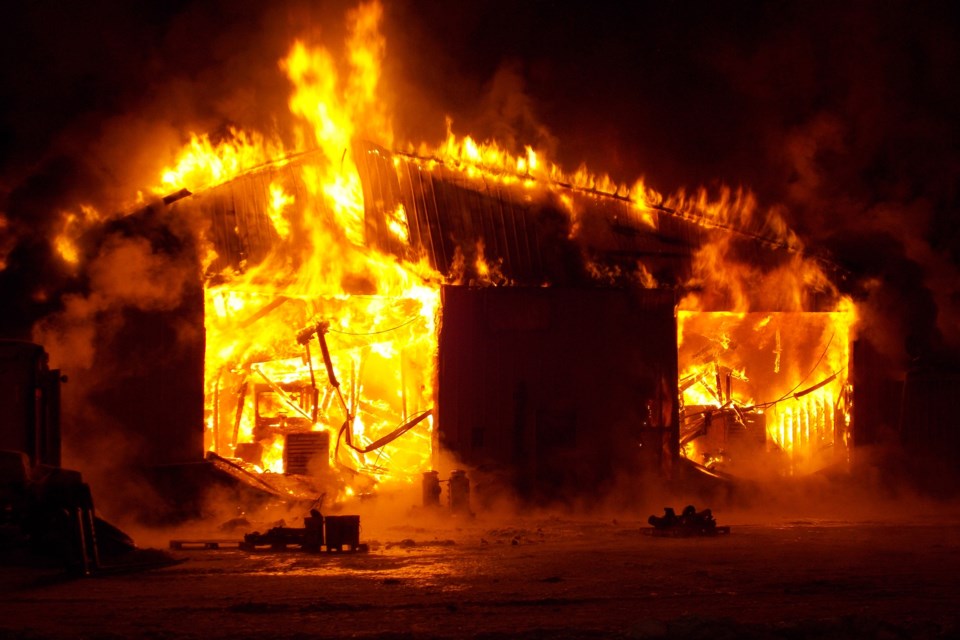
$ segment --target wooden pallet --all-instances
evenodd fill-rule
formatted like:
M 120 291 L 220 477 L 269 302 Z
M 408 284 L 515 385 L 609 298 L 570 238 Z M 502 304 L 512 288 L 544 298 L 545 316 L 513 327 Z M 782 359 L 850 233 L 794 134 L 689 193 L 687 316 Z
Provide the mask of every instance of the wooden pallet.
M 302 545 L 295 543 L 276 543 L 256 544 L 245 542 L 240 542 L 238 548 L 245 551 L 252 552 L 309 552 Z M 329 548 L 323 545 L 317 553 L 365 553 L 369 551 L 369 546 L 365 543 L 361 543 L 355 546 L 349 546 L 345 549 Z
M 728 535 L 730 532 L 730 526 L 717 526 L 711 529 L 699 529 L 680 526 L 676 526 L 663 529 L 649 528 L 643 530 L 645 534 L 655 537 L 668 537 L 675 538 L 698 537 L 715 537 L 721 535 Z
M 242 541 L 238 540 L 224 539 L 217 539 L 185 540 L 178 539 L 169 541 L 169 548 L 173 550 L 184 551 L 207 550 L 216 550 L 239 549 L 242 545 Z

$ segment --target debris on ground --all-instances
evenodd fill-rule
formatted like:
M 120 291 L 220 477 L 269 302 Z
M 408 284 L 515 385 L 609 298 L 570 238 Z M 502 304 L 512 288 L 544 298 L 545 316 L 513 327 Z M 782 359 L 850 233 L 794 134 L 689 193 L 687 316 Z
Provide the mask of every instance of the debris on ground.
M 729 534 L 730 526 L 718 526 L 709 508 L 698 512 L 694 505 L 687 505 L 678 517 L 672 507 L 665 507 L 663 516 L 652 515 L 647 519 L 652 528 L 646 530 L 651 535 L 659 537 L 675 537 L 714 536 L 722 534 Z
M 293 548 L 312 553 L 319 553 L 322 549 L 328 552 L 365 552 L 369 550 L 368 545 L 359 542 L 360 517 L 356 515 L 323 516 L 317 509 L 310 509 L 310 515 L 304 518 L 304 527 L 300 528 L 281 526 L 271 528 L 266 533 L 254 532 L 246 534 L 240 548 L 247 551 L 258 551 L 262 550 L 283 551 Z

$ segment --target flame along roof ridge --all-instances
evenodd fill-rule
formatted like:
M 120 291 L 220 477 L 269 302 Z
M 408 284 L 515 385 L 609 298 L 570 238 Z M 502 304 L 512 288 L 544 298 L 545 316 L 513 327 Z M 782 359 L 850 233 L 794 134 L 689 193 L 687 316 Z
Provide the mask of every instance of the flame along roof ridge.
M 504 182 L 505 177 L 530 186 L 539 186 L 556 193 L 567 192 L 642 210 L 646 209 L 685 222 L 694 224 L 703 229 L 720 231 L 744 238 L 773 251 L 783 251 L 816 261 L 822 267 L 841 279 L 849 275 L 849 271 L 832 259 L 821 252 L 810 251 L 803 245 L 747 229 L 728 220 L 712 218 L 702 211 L 696 204 L 689 208 L 677 208 L 649 199 L 642 201 L 619 192 L 624 186 L 616 182 L 616 192 L 611 192 L 597 187 L 597 180 L 589 187 L 581 186 L 568 179 L 559 179 L 530 172 L 529 168 L 523 173 L 470 160 L 452 161 L 437 155 L 426 155 L 410 151 L 389 150 L 369 141 L 363 140 L 354 145 L 356 149 L 375 150 L 416 163 L 442 167 L 455 172 L 474 171 L 498 180 L 505 189 L 513 188 L 517 185 Z M 288 153 L 243 170 L 227 180 L 190 191 L 185 188 L 162 197 L 164 204 L 169 205 L 181 199 L 211 191 L 271 169 L 281 168 L 323 153 L 323 149 L 317 148 Z M 660 232 L 659 223 L 653 233 Z
M 591 188 L 575 185 L 572 180 L 544 178 L 528 172 L 521 173 L 476 162 L 466 161 L 455 163 L 436 155 L 426 155 L 383 148 L 389 154 L 419 162 L 432 163 L 462 172 L 468 167 L 494 177 L 508 176 L 516 179 L 585 195 L 651 209 L 687 221 L 692 221 L 706 228 L 731 232 L 762 243 L 771 248 L 785 250 L 823 261 L 831 266 L 839 266 L 834 263 L 787 242 L 756 233 L 730 223 L 713 220 L 696 209 L 682 210 L 652 201 L 641 202 L 618 192 L 623 184 L 617 183 L 617 193 L 596 188 L 596 180 Z M 183 189 L 171 193 L 163 198 L 166 205 L 184 197 L 200 194 L 223 186 L 268 169 L 282 167 L 292 162 L 323 153 L 322 149 L 316 148 L 289 153 L 248 168 L 221 182 L 190 191 Z M 366 145 L 380 149 L 379 145 L 368 141 L 362 141 Z
M 460 217 L 465 220 L 450 220 L 454 230 L 460 232 L 460 248 L 465 250 L 477 238 L 464 236 L 462 232 L 473 233 L 485 242 L 489 257 L 503 258 L 505 270 L 518 268 L 515 258 L 527 259 L 515 253 L 511 242 L 502 243 L 499 254 L 494 244 L 498 242 L 480 222 L 466 218 L 483 218 L 483 198 L 492 199 L 492 207 L 508 227 L 520 220 L 521 235 L 537 231 L 530 216 L 518 215 L 516 204 L 529 197 L 532 187 L 559 197 L 574 225 L 579 224 L 569 199 L 587 198 L 623 208 L 603 211 L 604 206 L 580 205 L 586 216 L 605 220 L 609 228 L 606 237 L 581 238 L 584 247 L 599 254 L 647 257 L 653 259 L 654 268 L 664 268 L 675 275 L 685 269 L 676 262 L 680 254 L 687 255 L 710 240 L 704 233 L 715 231 L 746 240 L 770 256 L 782 252 L 816 261 L 823 269 L 839 276 L 845 271 L 820 253 L 811 252 L 801 245 L 712 218 L 704 212 L 694 215 L 691 209 L 675 208 L 661 202 L 643 201 L 620 193 L 622 186 L 614 192 L 588 187 L 536 173 L 511 171 L 509 167 L 487 165 L 413 152 L 394 152 L 367 142 L 363 148 L 370 162 L 358 161 L 366 194 L 372 195 L 373 202 L 366 202 L 368 218 L 373 210 L 381 216 L 402 203 L 412 224 L 416 219 L 426 232 L 448 219 Z M 445 272 L 451 248 L 442 246 L 451 229 L 448 224 L 437 239 L 424 234 L 421 244 L 441 272 Z M 453 178 L 459 189 L 477 191 L 480 196 L 453 200 L 457 211 L 443 211 L 450 190 L 443 172 L 450 176 L 462 175 L 465 179 Z M 380 222 L 367 227 L 374 232 L 373 242 L 390 251 L 400 254 L 392 239 L 377 228 L 385 226 Z M 390 158 L 416 168 L 416 174 L 428 174 L 429 178 L 407 184 L 409 169 L 404 169 Z M 633 240 L 610 240 L 619 232 L 637 235 Z M 643 218 L 643 225 L 630 225 L 630 217 Z M 683 277 L 667 278 L 679 284 Z M 758 261 L 768 260 L 758 252 Z M 675 224 L 665 225 L 666 220 L 674 220 Z
M 637 207 L 644 207 L 686 221 L 693 222 L 704 228 L 720 230 L 739 235 L 762 244 L 774 250 L 783 250 L 816 260 L 826 267 L 839 272 L 847 273 L 839 264 L 820 255 L 810 252 L 803 245 L 798 246 L 781 239 L 773 238 L 735 225 L 729 222 L 714 220 L 704 214 L 698 209 L 683 210 L 665 205 L 661 202 L 646 201 L 641 203 L 628 195 L 624 195 L 619 192 L 624 185 L 616 182 L 617 192 L 611 192 L 596 188 L 596 179 L 591 188 L 580 186 L 570 180 L 556 179 L 549 177 L 545 178 L 528 172 L 523 173 L 513 172 L 506 169 L 468 161 L 454 163 L 435 155 L 427 156 L 411 152 L 387 151 L 393 155 L 418 162 L 433 163 L 455 170 L 462 171 L 466 170 L 464 165 L 494 177 L 509 176 L 516 179 L 602 199 L 606 199 Z

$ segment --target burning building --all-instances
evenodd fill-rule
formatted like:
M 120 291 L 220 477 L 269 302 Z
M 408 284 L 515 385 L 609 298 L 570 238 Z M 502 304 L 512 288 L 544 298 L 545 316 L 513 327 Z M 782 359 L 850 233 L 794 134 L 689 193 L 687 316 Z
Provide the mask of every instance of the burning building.
M 640 188 L 630 195 L 538 171 L 535 153 L 490 165 L 468 139 L 458 155 L 397 153 L 363 141 L 353 144 L 353 201 L 330 200 L 317 180 L 329 160 L 320 152 L 283 157 L 194 194 L 182 191 L 137 216 L 202 221 L 203 302 L 190 305 L 204 329 L 205 356 L 189 367 L 203 375 L 203 393 L 173 431 L 167 418 L 160 462 L 182 462 L 187 450 L 269 477 L 307 477 L 350 494 L 392 481 L 411 482 L 449 458 L 530 498 L 553 499 L 647 475 L 671 477 L 682 462 L 713 473 L 800 475 L 844 459 L 851 438 L 850 353 L 852 310 L 830 287 L 826 268 L 786 240 L 707 215 L 687 204 L 665 205 Z M 777 276 L 755 292 L 745 289 L 749 274 L 759 279 L 764 270 Z
M 448 459 L 498 479 L 530 499 L 551 498 L 648 474 L 673 477 L 681 465 L 732 476 L 802 475 L 846 459 L 856 436 L 853 396 L 854 304 L 839 291 L 845 272 L 823 255 L 805 248 L 775 211 L 763 211 L 745 190 L 664 197 L 641 182 L 627 186 L 588 172 L 565 173 L 533 148 L 509 149 L 450 134 L 442 144 L 416 146 L 396 141 L 377 91 L 384 41 L 378 30 L 381 8 L 374 3 L 351 12 L 345 63 L 337 63 L 326 49 L 295 42 L 279 65 L 293 88 L 289 103 L 296 144 L 237 129 L 193 138 L 151 190 L 157 200 L 131 215 L 104 222 L 88 211 L 65 223 L 54 244 L 65 261 L 77 260 L 77 240 L 96 226 L 100 255 L 161 257 L 157 266 L 176 265 L 175 301 L 139 312 L 104 348 L 138 354 L 134 368 L 101 398 L 119 422 L 136 426 L 137 461 L 151 467 L 210 458 L 262 478 L 305 478 L 348 495 L 388 482 L 413 482 Z M 59 327 L 49 322 L 36 335 L 54 340 Z
M 274 3 L 16 3 L 9 7 L 0 124 L 0 326 L 4 413 L 0 420 L 2 578 L 12 589 L 0 636 L 59 637 L 74 634 L 229 636 L 683 636 L 731 633 L 802 637 L 949 636 L 957 629 L 955 507 L 915 489 L 956 488 L 959 313 L 956 175 L 958 33 L 948 7 L 906 3 L 606 4 L 374 2 L 348 8 L 306 0 Z M 140 554 L 95 516 L 99 513 L 186 562 L 150 577 L 125 573 L 165 554 Z M 96 585 L 47 579 L 49 562 L 60 558 L 76 576 L 104 568 Z M 22 562 L 37 543 L 46 545 L 42 569 Z

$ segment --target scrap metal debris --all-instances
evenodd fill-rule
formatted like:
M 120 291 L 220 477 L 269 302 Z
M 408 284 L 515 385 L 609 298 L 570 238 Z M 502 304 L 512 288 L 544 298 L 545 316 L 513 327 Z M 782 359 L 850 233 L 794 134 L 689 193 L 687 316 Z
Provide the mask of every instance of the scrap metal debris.
M 269 529 L 266 533 L 254 532 L 245 535 L 240 548 L 247 551 L 269 550 L 282 551 L 295 547 L 302 551 L 318 554 L 322 549 L 329 553 L 334 552 L 367 552 L 370 546 L 359 542 L 360 517 L 355 515 L 329 516 L 324 517 L 317 509 L 311 509 L 309 517 L 304 518 L 304 527 L 300 528 L 279 526 Z
M 180 551 L 205 550 L 238 549 L 242 543 L 238 540 L 224 539 L 175 539 L 169 541 L 169 549 Z
M 718 526 L 709 508 L 698 512 L 693 505 L 687 505 L 678 517 L 672 507 L 665 507 L 663 516 L 652 515 L 647 519 L 652 528 L 645 531 L 652 535 L 658 537 L 675 537 L 714 536 L 722 534 L 729 534 L 730 530 L 729 526 Z
M 230 539 L 174 539 L 169 542 L 170 548 L 179 551 L 201 551 L 238 549 L 249 552 L 264 551 L 280 551 L 297 550 L 310 553 L 359 552 L 369 552 L 370 545 L 359 542 L 360 516 L 354 515 L 323 516 L 317 508 L 312 508 L 304 519 L 304 527 L 286 527 L 282 520 L 264 533 L 257 531 L 245 534 L 242 540 Z

